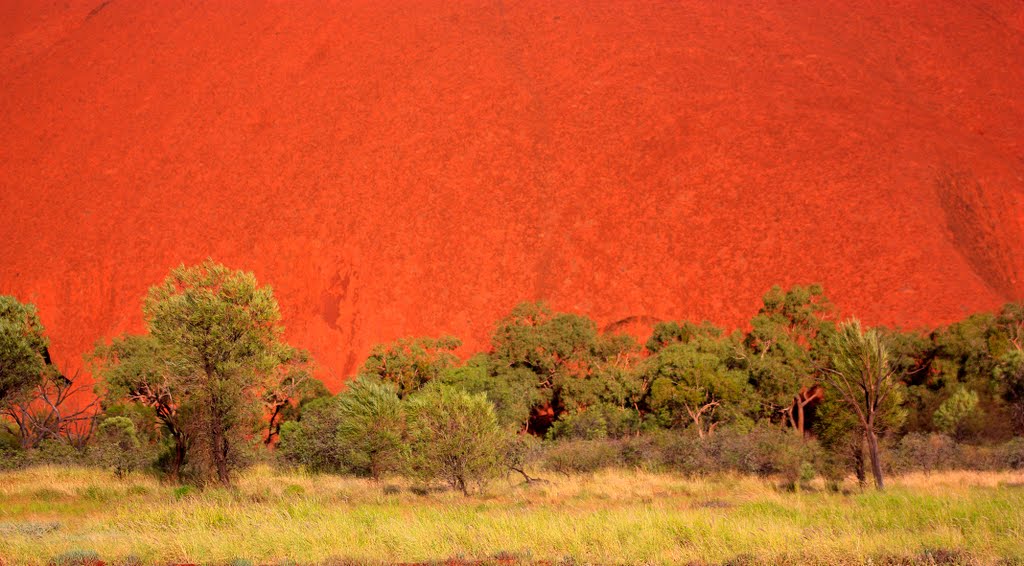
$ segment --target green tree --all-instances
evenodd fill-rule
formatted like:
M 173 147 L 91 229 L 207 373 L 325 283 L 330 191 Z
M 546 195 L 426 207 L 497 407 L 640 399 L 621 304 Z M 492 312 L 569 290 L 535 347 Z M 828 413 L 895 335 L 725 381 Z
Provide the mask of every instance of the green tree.
M 1024 349 L 1013 348 L 1000 356 L 998 365 L 993 370 L 994 378 L 1001 384 L 1003 397 L 1010 405 L 1014 431 L 1019 434 L 1024 433 Z
M 866 485 L 869 461 L 865 453 L 866 447 L 865 431 L 856 414 L 849 406 L 844 398 L 832 391 L 826 395 L 824 402 L 818 408 L 814 428 L 815 435 L 821 446 L 825 448 L 830 470 L 834 479 L 839 479 L 852 469 L 861 487 Z M 876 422 L 876 430 L 883 431 L 898 430 L 905 420 L 906 412 L 901 394 L 895 394 L 886 398 L 877 411 Z
M 287 461 L 304 467 L 309 472 L 341 473 L 347 471 L 345 454 L 343 448 L 338 442 L 337 433 L 340 423 L 340 415 L 337 409 L 338 397 L 322 397 L 308 402 L 302 406 L 299 420 L 283 421 L 280 431 L 280 439 L 277 449 L 279 455 Z
M 809 406 L 823 400 L 819 371 L 820 344 L 832 331 L 833 323 L 827 319 L 834 311 L 834 307 L 824 294 L 821 285 L 811 285 L 806 287 L 797 286 L 785 291 L 779 286 L 772 287 L 763 297 L 763 305 L 751 322 L 751 329 L 744 339 L 744 348 L 739 350 L 744 355 L 752 383 L 762 398 L 768 419 L 780 415 L 801 437 L 806 431 L 806 412 Z
M 706 320 L 699 324 L 689 321 L 680 322 L 672 321 L 665 321 L 656 323 L 645 346 L 649 353 L 654 354 L 671 344 L 680 343 L 687 343 L 700 337 L 717 339 L 723 337 L 723 330 Z
M 259 286 L 252 273 L 231 270 L 208 259 L 199 266 L 175 268 L 163 283 L 150 289 L 142 310 L 152 337 L 161 345 L 161 354 L 181 391 L 195 401 L 199 416 L 197 440 L 201 437 L 207 474 L 225 486 L 230 484 L 232 467 L 237 466 L 238 451 L 247 420 L 259 412 L 257 391 L 264 389 L 279 361 L 280 314 L 270 286 Z
M 532 432 L 542 434 L 565 412 L 575 412 L 595 403 L 623 404 L 642 397 L 646 392 L 646 384 L 621 370 L 628 368 L 639 355 L 639 348 L 631 337 L 620 335 L 601 335 L 592 319 L 579 315 L 553 312 L 544 302 L 518 304 L 510 314 L 499 322 L 492 338 L 490 360 L 492 375 L 520 391 L 521 396 L 530 402 L 529 420 L 523 425 Z
M 955 437 L 961 437 L 965 424 L 977 411 L 979 399 L 978 394 L 963 387 L 958 387 L 938 408 L 933 416 L 935 427 L 940 431 Z
M 890 362 L 888 350 L 878 332 L 872 329 L 865 331 L 858 320 L 853 319 L 841 325 L 837 333 L 830 340 L 830 364 L 825 373 L 825 378 L 831 390 L 855 416 L 866 442 L 875 484 L 878 489 L 885 488 L 881 464 L 878 437 L 882 429 L 884 409 L 891 403 L 898 404 L 898 398 L 901 394 L 900 383 Z
M 474 485 L 480 490 L 486 482 L 504 472 L 508 438 L 499 426 L 491 404 L 484 395 L 472 395 L 463 391 L 443 386 L 428 390 L 409 399 L 406 406 L 408 447 L 406 455 L 408 472 L 423 481 L 442 480 L 467 495 Z
M 962 387 L 978 393 L 980 410 L 972 423 L 972 433 L 984 435 L 993 441 L 1002 441 L 1024 431 L 1024 386 L 1019 378 L 1024 377 L 1024 367 L 1018 360 L 1024 359 L 1024 305 L 1012 303 L 1006 305 L 997 313 L 977 313 L 933 332 L 934 353 L 927 379 L 913 385 L 912 390 L 915 396 L 913 409 L 926 424 L 942 402 Z
M 930 335 L 919 331 L 907 331 L 882 327 L 876 328 L 889 348 L 890 363 L 906 386 L 903 406 L 906 411 L 906 420 L 904 425 L 908 432 L 926 432 L 932 430 L 932 415 L 939 399 L 935 391 L 934 378 L 938 375 L 933 370 L 933 360 L 935 356 L 935 347 Z
M 17 397 L 41 383 L 45 364 L 45 354 L 49 341 L 44 334 L 44 329 L 34 305 L 21 303 L 13 297 L 0 295 L 0 409 L 4 408 Z
M 403 398 L 441 376 L 442 372 L 458 363 L 458 359 L 452 352 L 462 344 L 459 339 L 448 336 L 437 338 L 411 338 L 401 339 L 389 344 L 375 346 L 357 374 L 361 377 L 373 378 L 396 385 L 399 396 Z
M 494 406 L 500 426 L 525 431 L 532 409 L 536 403 L 534 387 L 535 381 L 533 372 L 523 369 L 509 370 L 498 372 L 493 367 L 491 357 L 485 354 L 477 354 L 463 364 L 449 368 L 443 372 L 441 383 L 474 394 L 484 394 Z
M 1019 435 L 1024 434 L 1024 304 L 1011 303 L 1004 306 L 997 318 L 997 327 L 1000 338 L 994 353 L 995 363 L 992 373 L 1001 399 L 1008 404 L 1013 425 L 1013 432 Z
M 296 420 L 302 405 L 320 397 L 330 396 L 330 392 L 322 382 L 312 377 L 312 362 L 308 352 L 294 348 L 286 344 L 279 344 L 277 355 L 278 362 L 261 394 L 261 400 L 266 417 L 263 439 L 265 445 L 272 445 L 279 436 L 282 423 L 288 420 Z
M 735 350 L 737 345 L 734 338 L 716 338 L 711 334 L 694 335 L 688 342 L 678 342 L 661 349 L 647 361 L 645 371 L 651 384 L 649 405 L 665 426 L 692 425 L 701 438 L 709 434 L 722 422 L 746 420 L 751 407 L 752 392 L 749 387 L 746 373 L 736 365 Z

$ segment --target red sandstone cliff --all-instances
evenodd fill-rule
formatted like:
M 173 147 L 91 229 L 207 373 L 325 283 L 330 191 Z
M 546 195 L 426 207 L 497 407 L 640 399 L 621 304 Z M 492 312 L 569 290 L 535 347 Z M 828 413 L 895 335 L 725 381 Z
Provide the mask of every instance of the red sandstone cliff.
M 335 386 L 375 343 L 406 335 L 453 333 L 480 347 L 497 319 L 522 299 L 548 298 L 556 308 L 589 314 L 605 325 L 630 316 L 707 318 L 726 325 L 743 324 L 769 285 L 820 281 L 843 310 L 875 323 L 934 324 L 1024 296 L 1024 6 L 1014 0 L 983 2 L 672 2 L 656 7 L 647 2 L 242 2 L 4 1 L 0 11 L 0 290 L 37 303 L 54 342 L 54 357 L 74 365 L 97 338 L 140 328 L 140 299 L 172 266 L 212 257 L 275 286 L 292 343 L 312 350 Z

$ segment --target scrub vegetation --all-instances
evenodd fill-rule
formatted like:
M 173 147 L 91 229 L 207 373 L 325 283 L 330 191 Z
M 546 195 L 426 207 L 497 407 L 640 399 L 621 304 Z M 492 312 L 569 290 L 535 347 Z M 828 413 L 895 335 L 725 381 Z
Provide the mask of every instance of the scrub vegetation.
M 647 341 L 599 327 L 584 315 L 556 312 L 543 303 L 521 303 L 496 324 L 488 350 L 464 357 L 455 337 L 413 337 L 375 347 L 344 390 L 333 395 L 316 378 L 316 360 L 287 342 L 274 291 L 253 276 L 209 261 L 174 269 L 142 302 L 145 332 L 101 339 L 87 361 L 96 383 L 92 392 L 50 362 L 45 331 L 32 306 L 0 296 L 0 412 L 0 467 L 3 471 L 0 559 L 21 562 L 83 563 L 93 558 L 152 561 L 422 561 L 445 560 L 632 562 L 924 561 L 962 563 L 1021 560 L 1021 473 L 1024 463 L 1024 306 L 1016 304 L 932 330 L 889 329 L 841 319 L 819 285 L 771 288 L 746 329 L 729 332 L 706 321 L 653 321 Z
M 0 474 L 0 553 L 9 564 L 46 564 L 61 556 L 98 556 L 109 564 L 201 563 L 206 564 L 329 564 L 458 561 L 505 564 L 510 562 L 700 564 L 1012 564 L 1024 559 L 1024 474 L 1005 472 L 968 472 L 916 473 L 895 477 L 884 492 L 862 491 L 849 481 L 838 491 L 829 491 L 819 479 L 798 492 L 779 489 L 775 480 L 729 474 L 700 477 L 617 469 L 588 474 L 551 475 L 547 482 L 495 481 L 482 493 L 467 497 L 454 490 L 423 493 L 401 478 L 382 481 L 341 476 L 299 474 L 258 466 L 241 473 L 232 489 L 186 490 L 135 472 L 122 480 L 86 468 L 42 467 Z

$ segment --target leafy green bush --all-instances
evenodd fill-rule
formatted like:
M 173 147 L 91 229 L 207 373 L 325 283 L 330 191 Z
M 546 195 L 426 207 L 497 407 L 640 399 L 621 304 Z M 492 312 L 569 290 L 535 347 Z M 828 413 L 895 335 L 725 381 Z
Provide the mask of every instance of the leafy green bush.
M 335 437 L 339 447 L 345 468 L 352 473 L 377 479 L 386 473 L 397 471 L 402 463 L 403 432 L 405 424 L 402 404 L 398 397 L 396 387 L 392 384 L 365 378 L 361 378 L 350 384 L 347 391 L 338 395 L 335 409 L 338 421 Z
M 440 480 L 468 495 L 472 486 L 482 489 L 486 482 L 504 471 L 507 439 L 506 433 L 498 426 L 493 407 L 484 394 L 474 395 L 448 387 L 435 387 L 411 397 L 406 406 L 407 425 L 406 469 L 409 474 L 424 482 Z
M 567 440 L 550 442 L 545 445 L 542 455 L 542 465 L 545 469 L 562 473 L 590 473 L 605 468 L 622 466 L 675 471 L 690 475 L 697 475 L 721 471 L 732 471 L 763 476 L 780 476 L 785 484 L 791 487 L 812 480 L 821 466 L 821 450 L 815 441 L 799 437 L 792 430 L 769 426 L 758 426 L 751 430 L 726 428 L 701 438 L 693 429 L 682 431 L 660 431 L 618 440 Z
M 780 475 L 786 483 L 792 485 L 807 473 L 805 463 L 815 468 L 819 467 L 820 451 L 816 442 L 803 438 L 790 429 L 783 429 L 769 425 L 759 425 L 748 431 L 725 429 L 709 440 L 711 444 L 710 449 L 720 469 L 729 470 L 763 476 Z
M 714 471 L 718 465 L 713 459 L 707 443 L 700 439 L 694 431 L 655 431 L 644 435 L 627 439 L 621 451 L 623 463 L 630 466 L 677 471 L 689 475 L 698 475 Z
M 575 412 L 563 414 L 553 425 L 547 434 L 549 439 L 595 440 L 607 438 L 621 438 L 636 432 L 641 427 L 638 412 L 604 403 L 600 403 Z
M 83 452 L 62 439 L 47 439 L 40 442 L 36 449 L 26 452 L 26 465 L 73 465 L 82 463 L 84 458 Z
M 341 448 L 336 439 L 339 422 L 336 397 L 313 400 L 303 407 L 300 420 L 284 422 L 281 427 L 278 454 L 283 460 L 289 463 L 302 466 L 312 472 L 329 472 L 338 473 L 346 470 Z
M 18 449 L 0 448 L 0 471 L 17 469 L 26 466 L 28 459 L 27 454 L 23 451 Z
M 938 430 L 951 436 L 962 437 L 969 419 L 973 417 L 977 411 L 979 400 L 978 394 L 963 387 L 959 387 L 938 407 L 933 415 L 933 423 Z
M 281 427 L 278 453 L 285 461 L 303 466 L 310 471 L 319 472 L 346 473 L 377 478 L 386 473 L 398 471 L 402 463 L 404 419 L 402 404 L 398 397 L 395 385 L 367 377 L 361 377 L 349 384 L 348 389 L 335 397 L 319 399 L 310 402 L 302 409 L 301 420 L 285 422 Z
M 121 416 L 105 418 L 97 428 L 96 437 L 90 451 L 90 456 L 93 463 L 101 467 L 112 470 L 118 478 L 122 478 L 132 471 L 142 468 L 150 461 L 150 456 L 139 441 L 137 437 L 134 422 L 129 418 Z

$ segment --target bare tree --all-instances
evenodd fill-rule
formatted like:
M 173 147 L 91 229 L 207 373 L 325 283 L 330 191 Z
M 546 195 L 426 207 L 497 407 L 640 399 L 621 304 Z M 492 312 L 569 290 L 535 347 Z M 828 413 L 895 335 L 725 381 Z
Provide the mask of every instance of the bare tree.
M 44 440 L 61 440 L 77 448 L 84 447 L 91 434 L 98 405 L 89 388 L 82 383 L 79 371 L 68 377 L 51 365 L 44 369 L 41 381 L 31 390 L 4 408 L 3 413 L 14 421 L 19 430 L 20 441 L 23 449 L 35 448 Z

